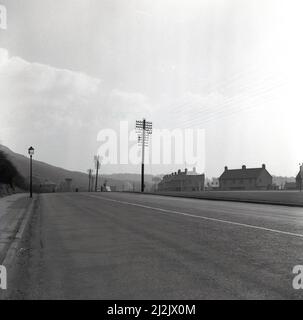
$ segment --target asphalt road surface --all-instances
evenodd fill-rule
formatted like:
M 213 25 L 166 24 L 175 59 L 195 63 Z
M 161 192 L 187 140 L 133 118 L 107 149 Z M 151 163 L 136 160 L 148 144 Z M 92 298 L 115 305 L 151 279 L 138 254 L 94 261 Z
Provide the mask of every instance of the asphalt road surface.
M 303 265 L 303 208 L 178 198 L 149 195 L 122 193 L 68 193 L 66 194 L 45 194 L 40 196 L 31 224 L 30 232 L 20 256 L 19 269 L 15 282 L 12 298 L 27 299 L 303 299 L 303 290 L 294 290 L 292 283 L 295 276 L 292 272 L 295 265 Z

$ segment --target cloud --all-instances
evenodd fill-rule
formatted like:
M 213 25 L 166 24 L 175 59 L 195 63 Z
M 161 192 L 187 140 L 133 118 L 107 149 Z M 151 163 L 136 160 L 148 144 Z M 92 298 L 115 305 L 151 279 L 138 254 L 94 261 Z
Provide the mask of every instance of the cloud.
M 147 96 L 141 93 L 135 92 L 127 92 L 115 89 L 109 93 L 107 100 L 106 105 L 111 111 L 111 116 L 115 116 L 115 119 L 124 120 L 132 120 L 137 117 L 141 118 L 151 116 L 152 112 L 151 105 Z
M 101 81 L 81 73 L 71 71 L 62 69 L 57 69 L 46 65 L 35 63 L 30 63 L 18 57 L 9 57 L 6 50 L 1 49 L 0 54 L 0 82 L 1 104 L 0 109 L 5 118 L 1 117 L 1 127 L 28 127 L 53 128 L 64 123 L 67 125 L 83 125 L 85 121 L 87 113 L 91 107 L 90 103 L 101 90 Z
M 2 116 L 0 121 L 2 127 L 36 127 L 53 130 L 57 130 L 59 126 L 75 126 L 108 125 L 115 121 L 144 116 L 151 113 L 150 105 L 147 97 L 143 94 L 135 92 L 127 92 L 116 89 L 106 93 L 102 86 L 102 80 L 94 78 L 82 73 L 63 69 L 59 69 L 46 65 L 28 62 L 18 57 L 9 57 L 7 50 L 0 48 L 0 86 L 1 100 L 0 109 Z
M 56 68 L 46 65 L 28 62 L 18 57 L 9 57 L 7 50 L 0 48 L 0 106 L 1 116 L 0 123 L 2 129 L 15 128 L 26 130 L 35 128 L 50 132 L 61 130 L 63 126 L 68 127 L 87 127 L 108 125 L 114 121 L 124 120 L 130 117 L 142 116 L 150 111 L 148 98 L 141 93 L 125 92 L 115 89 L 109 92 L 105 92 L 102 87 L 102 81 L 79 72 Z
M 85 74 L 38 63 L 32 63 L 15 56 L 11 57 L 6 49 L 0 49 L 0 142 L 14 148 L 18 151 L 25 149 L 29 143 L 41 147 L 47 145 L 49 149 L 65 151 L 64 157 L 68 158 L 65 164 L 62 158 L 58 164 L 70 168 L 70 162 L 80 161 L 79 156 L 79 149 L 88 154 L 96 152 L 97 134 L 102 128 L 112 128 L 119 125 L 119 121 L 127 119 L 135 124 L 135 119 L 151 112 L 148 99 L 143 93 L 130 92 L 114 89 L 108 92 L 103 87 L 103 81 Z M 50 151 L 46 151 L 45 159 L 51 161 L 49 155 Z
M 0 48 L 0 67 L 6 63 L 8 59 L 8 51 L 6 49 Z

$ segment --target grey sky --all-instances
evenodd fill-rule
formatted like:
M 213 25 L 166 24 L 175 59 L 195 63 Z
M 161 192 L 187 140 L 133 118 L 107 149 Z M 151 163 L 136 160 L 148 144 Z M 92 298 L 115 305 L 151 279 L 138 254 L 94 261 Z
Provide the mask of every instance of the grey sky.
M 294 175 L 303 157 L 301 145 L 302 117 L 301 78 L 303 69 L 301 32 L 303 23 L 300 14 L 302 7 L 300 1 L 262 0 L 200 0 L 96 1 L 82 0 L 0 0 L 8 9 L 8 30 L 0 30 L 0 132 L 2 143 L 23 154 L 29 145 L 36 146 L 38 159 L 66 168 L 84 171 L 91 166 L 91 160 L 98 147 L 96 139 L 99 130 L 106 127 L 116 128 L 119 121 L 127 119 L 132 124 L 135 119 L 145 116 L 153 122 L 155 127 L 172 129 L 176 128 L 197 127 L 206 129 L 206 172 L 208 176 L 216 176 L 220 174 L 224 166 L 238 167 L 244 164 L 248 166 L 259 166 L 264 162 L 273 174 Z M 104 167 L 107 172 L 122 171 L 139 172 L 139 167 Z M 146 170 L 152 173 L 163 172 L 171 168 L 157 166 Z

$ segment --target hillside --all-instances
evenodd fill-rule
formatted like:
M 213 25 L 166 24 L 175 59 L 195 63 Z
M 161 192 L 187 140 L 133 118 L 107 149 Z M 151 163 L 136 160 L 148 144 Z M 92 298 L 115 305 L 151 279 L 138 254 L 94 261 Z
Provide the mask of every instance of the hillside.
M 72 179 L 72 185 L 73 189 L 77 188 L 81 191 L 86 191 L 88 187 L 88 174 L 81 172 L 71 171 L 42 162 L 41 161 L 33 160 L 33 177 L 34 185 L 46 184 L 50 184 L 52 183 L 58 185 L 62 184 L 66 178 Z M 134 190 L 138 191 L 140 187 L 140 174 L 122 174 L 102 175 L 101 171 L 99 183 L 99 187 L 106 179 L 107 185 L 114 186 L 121 191 L 126 190 L 124 191 Z M 21 175 L 28 181 L 29 177 L 29 158 L 20 154 L 14 152 L 8 148 L 0 144 L 0 149 L 5 153 L 15 166 Z M 146 175 L 146 187 L 151 189 L 152 183 L 152 175 Z
M 57 167 L 50 165 L 46 163 L 35 160 L 33 160 L 33 177 L 34 183 L 52 183 L 59 184 L 67 178 L 73 179 L 74 184 L 81 189 L 86 187 L 88 178 L 85 173 L 70 171 Z M 28 180 L 29 174 L 29 161 L 28 157 L 18 154 L 12 151 L 8 148 L 0 144 L 0 150 L 4 151 L 15 166 L 19 172 L 24 178 Z
M 8 157 L 4 151 L 0 150 L 0 197 L 17 192 L 20 190 L 25 190 L 27 187 L 26 183 L 23 177 L 22 177 L 13 163 Z

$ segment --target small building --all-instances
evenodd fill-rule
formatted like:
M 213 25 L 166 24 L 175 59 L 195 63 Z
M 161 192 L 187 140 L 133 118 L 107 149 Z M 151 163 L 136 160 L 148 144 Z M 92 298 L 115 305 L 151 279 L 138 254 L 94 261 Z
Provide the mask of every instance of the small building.
M 206 186 L 206 190 L 210 191 L 215 190 L 219 190 L 219 179 L 217 178 L 212 178 L 212 180 L 207 182 Z
M 261 168 L 247 168 L 244 164 L 241 169 L 230 169 L 229 170 L 227 166 L 219 179 L 220 190 L 268 190 L 272 188 L 272 177 L 267 170 L 264 163 Z
M 178 172 L 175 172 L 169 175 L 165 175 L 162 179 L 158 185 L 158 191 L 203 191 L 204 187 L 205 175 L 197 173 L 195 168 L 193 168 L 193 171 L 188 171 L 186 168 L 183 173 L 179 168 Z
M 297 184 L 296 182 L 286 182 L 284 186 L 284 190 L 296 190 L 298 189 Z
M 57 186 L 57 184 L 50 181 L 45 180 L 43 183 L 40 183 L 39 188 L 39 192 L 42 193 L 52 193 L 56 192 Z
M 65 180 L 60 183 L 59 187 L 59 191 L 62 192 L 72 192 L 72 181 L 74 181 L 70 178 L 66 178 Z

